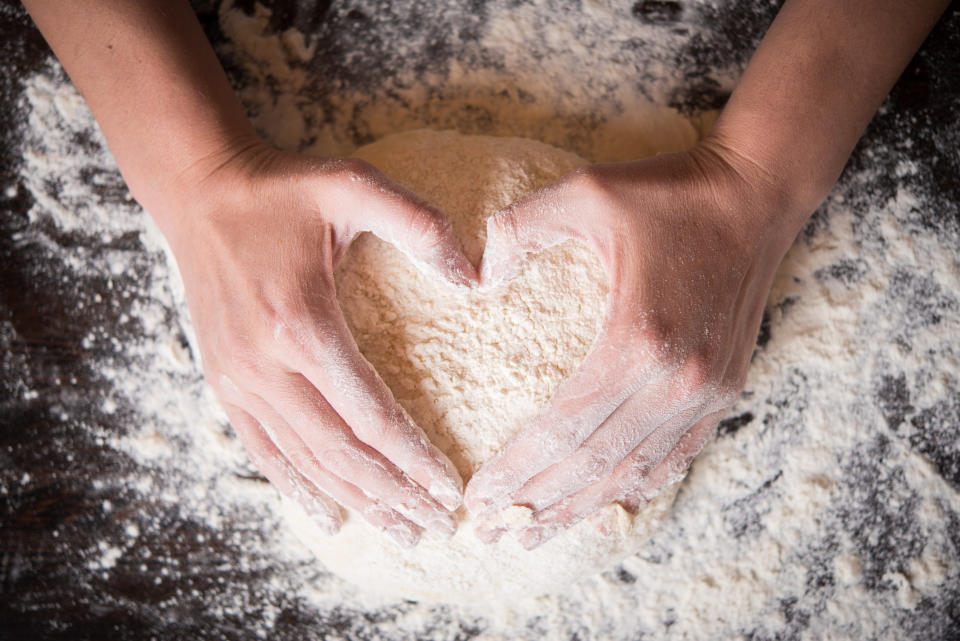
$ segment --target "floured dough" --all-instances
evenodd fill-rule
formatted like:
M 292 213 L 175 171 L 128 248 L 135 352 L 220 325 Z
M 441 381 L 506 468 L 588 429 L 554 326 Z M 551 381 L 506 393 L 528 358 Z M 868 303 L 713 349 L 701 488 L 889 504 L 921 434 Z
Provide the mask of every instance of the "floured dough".
M 534 257 L 519 278 L 500 290 L 487 293 L 454 291 L 422 273 L 394 247 L 367 233 L 356 240 L 336 272 L 338 298 L 357 342 L 410 415 L 454 462 L 465 481 L 540 409 L 561 380 L 571 374 L 588 352 L 604 316 L 608 288 L 604 271 L 594 254 L 571 240 Z M 509 534 L 490 547 L 476 540 L 470 516 L 461 508 L 459 530 L 451 541 L 427 533 L 415 549 L 407 551 L 356 514 L 349 514 L 339 535 L 325 537 L 296 506 L 288 502 L 285 509 L 296 531 L 329 569 L 366 591 L 403 599 L 467 603 L 513 600 L 553 592 L 584 576 L 603 570 L 638 549 L 665 516 L 675 494 L 669 491 L 634 517 L 612 504 L 603 516 L 611 534 L 601 535 L 593 522 L 585 521 L 533 551 L 526 551 Z M 483 252 L 486 217 L 525 194 L 586 163 L 579 156 L 533 140 L 418 130 L 386 137 L 355 152 L 447 213 L 468 256 L 475 262 Z M 528 510 L 516 508 L 510 519 L 524 519 Z

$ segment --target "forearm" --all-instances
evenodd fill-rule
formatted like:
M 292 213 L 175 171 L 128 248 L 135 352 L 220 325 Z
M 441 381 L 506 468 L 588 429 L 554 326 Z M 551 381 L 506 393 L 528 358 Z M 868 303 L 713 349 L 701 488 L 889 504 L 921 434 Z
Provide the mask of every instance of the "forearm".
M 744 166 L 746 173 L 753 171 L 782 195 L 781 201 L 789 204 L 788 220 L 773 221 L 793 235 L 831 189 L 860 136 L 892 86 L 946 6 L 949 0 L 787 0 L 750 62 L 710 138 Z
M 53 0 L 23 0 L 29 12 L 90 107 L 134 196 L 158 218 L 162 228 L 171 222 L 175 207 L 168 206 L 188 175 L 192 181 L 226 161 L 233 152 L 256 141 L 256 135 L 234 95 L 215 56 L 186 0 L 86 0 L 82 3 Z

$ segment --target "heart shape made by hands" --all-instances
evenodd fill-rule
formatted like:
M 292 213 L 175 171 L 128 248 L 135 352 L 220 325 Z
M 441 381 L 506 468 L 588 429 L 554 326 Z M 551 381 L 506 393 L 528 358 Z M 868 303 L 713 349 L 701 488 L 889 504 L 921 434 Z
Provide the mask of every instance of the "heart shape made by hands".
M 453 461 L 465 482 L 539 412 L 561 381 L 572 374 L 586 356 L 604 320 L 608 290 L 607 277 L 597 257 L 579 242 L 566 242 L 532 256 L 518 277 L 496 291 L 458 291 L 417 269 L 413 261 L 390 244 L 366 233 L 356 239 L 336 270 L 337 296 L 350 328 L 361 349 L 412 418 Z M 461 527 L 451 540 L 427 533 L 414 549 L 405 549 L 361 518 L 348 514 L 339 535 L 324 537 L 305 513 L 288 500 L 286 513 L 295 531 L 329 570 L 361 587 L 365 595 L 481 606 L 492 602 L 511 603 L 560 590 L 619 561 L 637 550 L 667 515 L 675 493 L 669 491 L 633 516 L 615 503 L 604 509 L 604 531 L 586 519 L 530 552 L 510 535 L 488 546 L 473 535 L 472 516 L 461 507 Z M 586 163 L 580 156 L 531 140 L 420 130 L 389 136 L 355 153 L 448 214 L 467 255 L 475 264 L 483 253 L 487 217 L 523 196 Z M 528 509 L 515 506 L 507 510 L 518 522 L 530 518 Z
M 541 409 L 559 383 L 573 372 L 587 354 L 603 320 L 608 289 L 605 274 L 597 258 L 580 243 L 568 242 L 535 255 L 516 279 L 493 291 L 456 290 L 421 271 L 395 247 L 367 233 L 356 239 L 337 270 L 338 299 L 361 351 L 377 370 L 401 404 L 432 441 L 450 457 L 465 481 Z M 476 264 L 484 248 L 486 218 L 520 197 L 551 182 L 586 162 L 577 155 L 529 139 L 464 136 L 456 133 L 422 130 L 391 136 L 359 150 L 356 154 L 447 213 L 468 257 Z

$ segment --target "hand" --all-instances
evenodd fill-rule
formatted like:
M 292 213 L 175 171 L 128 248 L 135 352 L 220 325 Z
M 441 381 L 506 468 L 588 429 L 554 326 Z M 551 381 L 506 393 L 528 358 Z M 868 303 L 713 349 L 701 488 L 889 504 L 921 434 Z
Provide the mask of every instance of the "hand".
M 468 508 L 481 514 L 477 535 L 487 542 L 495 541 L 507 528 L 498 517 L 501 509 L 514 504 L 532 509 L 532 520 L 517 535 L 524 547 L 533 548 L 610 503 L 619 502 L 633 512 L 679 478 L 712 435 L 721 416 L 741 391 L 774 272 L 798 228 L 764 222 L 782 204 L 770 179 L 717 144 L 706 141 L 692 151 L 628 163 L 586 166 L 489 219 L 480 285 L 489 287 L 517 275 L 526 256 L 573 237 L 595 250 L 607 272 L 611 288 L 607 316 L 593 348 L 573 377 L 563 382 L 542 411 L 501 452 L 478 471 L 468 485 L 465 500 Z
M 255 145 L 239 153 L 200 180 L 179 201 L 184 211 L 166 231 L 181 271 L 207 377 L 257 468 L 283 493 L 297 500 L 327 532 L 337 532 L 342 521 L 337 502 L 358 512 L 406 546 L 416 545 L 423 527 L 449 535 L 456 531 L 452 511 L 460 504 L 463 484 L 452 464 L 410 420 L 358 348 L 341 313 L 335 295 L 334 268 L 357 233 L 370 231 L 404 251 L 422 267 L 456 286 L 469 286 L 476 281 L 475 269 L 462 253 L 448 219 L 363 161 L 310 158 Z

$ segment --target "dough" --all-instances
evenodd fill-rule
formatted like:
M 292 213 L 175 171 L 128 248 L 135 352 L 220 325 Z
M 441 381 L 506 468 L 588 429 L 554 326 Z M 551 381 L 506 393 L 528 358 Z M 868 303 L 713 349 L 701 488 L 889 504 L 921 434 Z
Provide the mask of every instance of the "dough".
M 336 273 L 338 297 L 352 331 L 365 357 L 374 365 L 406 410 L 455 464 L 465 481 L 540 409 L 561 380 L 571 374 L 587 354 L 603 319 L 608 289 L 605 273 L 596 257 L 579 243 L 569 241 L 533 257 L 520 277 L 501 290 L 486 293 L 456 292 L 422 273 L 394 247 L 367 233 L 356 239 Z M 464 603 L 514 600 L 554 592 L 578 579 L 605 569 L 637 550 L 664 518 L 676 490 L 667 492 L 634 517 L 615 504 L 603 515 L 612 533 L 602 536 L 592 522 L 585 521 L 533 551 L 525 551 L 509 533 L 489 547 L 476 540 L 470 516 L 461 508 L 459 530 L 451 541 L 426 533 L 416 549 L 404 550 L 358 515 L 349 513 L 340 534 L 325 537 L 292 502 L 285 509 L 297 533 L 314 551 L 327 568 L 366 591 L 401 599 Z M 482 255 L 486 217 L 525 194 L 586 163 L 577 155 L 529 139 L 467 136 L 448 131 L 419 130 L 389 136 L 355 152 L 447 213 L 468 256 L 475 261 Z M 524 508 L 512 508 L 511 520 L 529 517 Z

